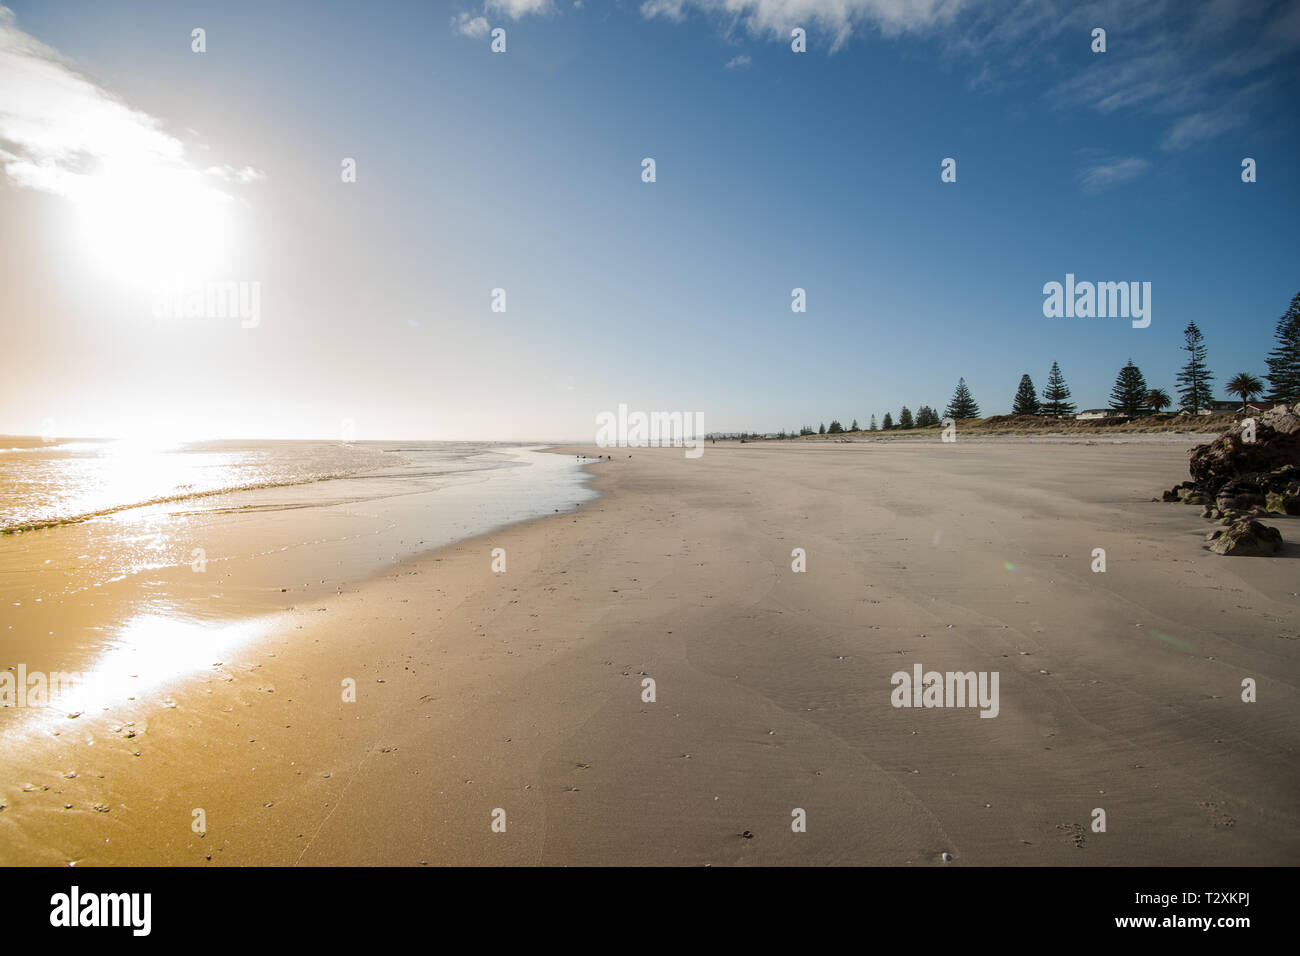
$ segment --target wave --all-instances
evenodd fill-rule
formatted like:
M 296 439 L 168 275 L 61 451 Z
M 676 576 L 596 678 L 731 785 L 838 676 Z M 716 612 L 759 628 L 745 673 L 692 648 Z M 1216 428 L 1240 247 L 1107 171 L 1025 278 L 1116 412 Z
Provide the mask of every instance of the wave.
M 186 491 L 108 507 L 74 515 L 40 519 L 0 526 L 0 535 L 9 535 L 79 523 L 96 518 L 134 509 L 241 492 L 306 485 L 325 481 L 361 477 L 368 473 L 390 467 L 386 463 L 364 468 L 290 479 L 268 480 L 197 491 Z

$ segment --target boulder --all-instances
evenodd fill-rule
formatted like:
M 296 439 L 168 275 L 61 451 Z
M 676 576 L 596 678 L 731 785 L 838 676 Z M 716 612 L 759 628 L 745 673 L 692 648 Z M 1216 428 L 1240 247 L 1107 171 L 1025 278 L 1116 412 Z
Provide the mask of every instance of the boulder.
M 1266 505 L 1265 489 L 1254 476 L 1229 479 L 1219 490 L 1215 498 L 1215 507 L 1222 511 L 1235 510 L 1245 511 Z
M 1226 527 L 1210 532 L 1207 538 L 1209 550 L 1219 555 L 1270 555 L 1281 551 L 1283 547 L 1282 537 L 1279 531 L 1246 517 L 1238 520 Z

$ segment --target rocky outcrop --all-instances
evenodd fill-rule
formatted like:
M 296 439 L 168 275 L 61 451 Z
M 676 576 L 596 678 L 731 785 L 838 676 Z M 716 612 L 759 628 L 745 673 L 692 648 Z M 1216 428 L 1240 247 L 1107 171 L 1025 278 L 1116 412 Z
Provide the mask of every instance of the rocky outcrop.
M 1288 431 L 1273 428 L 1261 419 L 1256 424 L 1252 441 L 1246 440 L 1251 436 L 1243 429 L 1233 429 L 1206 445 L 1197 446 L 1191 453 L 1189 470 L 1193 483 L 1201 494 L 1216 496 L 1224 485 L 1236 478 L 1254 477 L 1257 484 L 1265 484 L 1272 473 L 1290 466 L 1300 466 L 1300 417 L 1289 413 L 1284 425 L 1296 424 L 1298 428 Z
M 1283 404 L 1259 416 L 1250 427 L 1243 421 L 1210 443 L 1193 448 L 1189 464 L 1190 479 L 1164 492 L 1162 500 L 1203 506 L 1202 516 L 1219 521 L 1227 527 L 1211 533 L 1209 549 L 1220 554 L 1272 554 L 1282 549 L 1281 533 L 1249 519 L 1266 514 L 1300 516 L 1300 416 Z
M 1286 434 L 1295 434 L 1300 431 L 1300 414 L 1286 405 L 1279 405 L 1260 415 L 1260 422 L 1276 431 Z

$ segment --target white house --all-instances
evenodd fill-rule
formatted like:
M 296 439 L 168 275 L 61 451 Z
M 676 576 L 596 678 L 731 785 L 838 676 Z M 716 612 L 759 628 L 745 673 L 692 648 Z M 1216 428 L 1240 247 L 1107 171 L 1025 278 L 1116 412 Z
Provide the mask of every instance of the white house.
M 1209 407 L 1197 411 L 1201 415 L 1207 415 L 1228 412 L 1242 412 L 1242 403 L 1238 401 L 1210 401 Z M 1248 402 L 1245 407 L 1246 414 L 1262 414 L 1268 407 Z

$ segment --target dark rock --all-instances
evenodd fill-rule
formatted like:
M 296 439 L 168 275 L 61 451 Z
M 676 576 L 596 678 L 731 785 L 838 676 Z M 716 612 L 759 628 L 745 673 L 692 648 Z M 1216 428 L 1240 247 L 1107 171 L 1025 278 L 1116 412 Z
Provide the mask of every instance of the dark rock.
M 1300 466 L 1300 432 L 1283 433 L 1261 422 L 1256 429 L 1255 442 L 1245 442 L 1239 430 L 1229 431 L 1207 445 L 1197 446 L 1191 453 L 1189 471 L 1199 493 L 1215 495 L 1234 478 L 1267 475 L 1289 466 Z
M 1259 482 L 1252 477 L 1240 477 L 1228 480 L 1220 489 L 1215 499 L 1215 505 L 1221 510 L 1246 510 L 1264 505 L 1266 501 L 1263 488 Z
M 1300 494 L 1287 494 L 1269 491 L 1265 505 L 1266 511 L 1293 516 L 1300 516 Z
M 1281 551 L 1283 547 L 1282 536 L 1276 528 L 1266 526 L 1249 518 L 1243 518 L 1225 528 L 1210 532 L 1207 537 L 1209 550 L 1221 555 L 1270 555 Z

